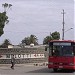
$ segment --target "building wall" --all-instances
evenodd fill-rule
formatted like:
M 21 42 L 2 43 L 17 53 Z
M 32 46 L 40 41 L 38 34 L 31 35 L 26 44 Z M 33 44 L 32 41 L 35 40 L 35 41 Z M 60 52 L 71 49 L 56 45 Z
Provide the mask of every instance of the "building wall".
M 10 64 L 11 62 L 11 56 L 14 55 L 15 61 L 16 64 L 20 64 L 29 63 L 34 63 L 47 62 L 48 60 L 48 51 L 45 51 L 45 47 L 38 48 L 40 47 L 36 48 L 32 47 L 33 48 L 1 48 L 0 51 L 0 64 Z

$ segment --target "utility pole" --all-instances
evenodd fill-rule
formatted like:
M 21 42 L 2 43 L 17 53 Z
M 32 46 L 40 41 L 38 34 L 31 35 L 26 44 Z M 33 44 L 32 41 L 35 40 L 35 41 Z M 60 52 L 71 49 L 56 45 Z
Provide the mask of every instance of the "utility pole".
M 50 34 L 50 39 L 48 40 L 51 40 L 51 31 Z
M 64 8 L 62 13 L 63 17 L 63 21 L 62 24 L 63 24 L 62 35 L 62 40 L 64 40 L 64 23 L 65 25 L 64 18 L 64 13 L 65 15 Z

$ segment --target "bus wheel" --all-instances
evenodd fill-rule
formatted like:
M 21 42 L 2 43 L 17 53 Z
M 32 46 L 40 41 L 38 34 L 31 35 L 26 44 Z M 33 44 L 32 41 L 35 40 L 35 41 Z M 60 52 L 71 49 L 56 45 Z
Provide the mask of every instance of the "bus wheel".
M 53 68 L 53 71 L 56 72 L 57 72 L 58 69 L 57 68 Z

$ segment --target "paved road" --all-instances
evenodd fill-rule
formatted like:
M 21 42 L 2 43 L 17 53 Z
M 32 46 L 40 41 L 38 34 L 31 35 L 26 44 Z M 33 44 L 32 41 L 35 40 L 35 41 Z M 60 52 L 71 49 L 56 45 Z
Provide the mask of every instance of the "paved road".
M 24 65 L 26 66 L 22 65 L 20 66 L 16 66 L 14 70 L 11 69 L 10 66 L 0 66 L 0 75 L 75 75 L 75 70 L 74 72 L 72 71 L 67 71 L 63 70 L 65 71 L 59 70 L 58 72 L 54 73 L 52 69 L 48 69 L 47 66 L 28 66 Z

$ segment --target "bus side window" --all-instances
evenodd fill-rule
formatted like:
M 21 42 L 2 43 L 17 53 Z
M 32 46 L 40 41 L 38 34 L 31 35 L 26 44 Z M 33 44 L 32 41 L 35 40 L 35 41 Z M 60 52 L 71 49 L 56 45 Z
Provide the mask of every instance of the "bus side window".
M 74 47 L 74 57 L 75 55 L 75 45 Z
M 53 56 L 59 56 L 59 47 L 55 46 L 53 49 Z
M 47 51 L 47 47 L 45 47 L 45 51 Z
M 54 51 L 54 56 L 59 56 L 59 51 L 57 50 Z

